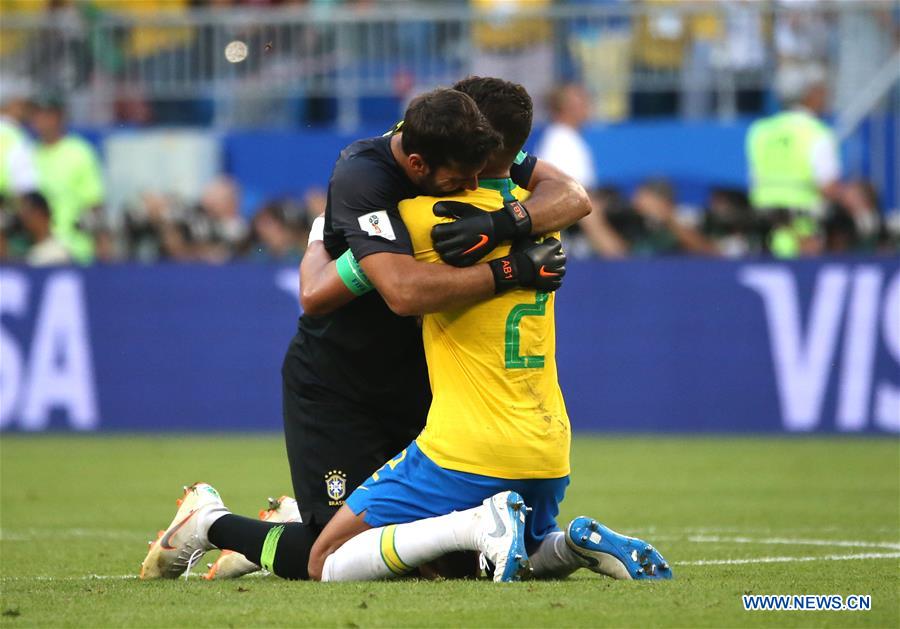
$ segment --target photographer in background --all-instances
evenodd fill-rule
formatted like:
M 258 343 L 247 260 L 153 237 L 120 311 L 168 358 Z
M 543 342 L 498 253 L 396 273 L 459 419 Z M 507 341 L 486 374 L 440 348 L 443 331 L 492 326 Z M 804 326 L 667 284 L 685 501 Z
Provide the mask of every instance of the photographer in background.
M 823 225 L 825 251 L 829 254 L 876 254 L 897 255 L 900 251 L 900 239 L 896 233 L 892 234 L 882 212 L 878 195 L 872 184 L 866 181 L 857 180 L 845 183 L 840 203 L 834 203 Z
M 760 249 L 760 244 L 756 235 L 756 221 L 747 196 L 743 190 L 717 187 L 711 190 L 707 203 L 707 207 L 700 225 L 700 230 L 706 237 L 714 242 L 724 257 L 735 258 L 758 253 Z
M 642 256 L 686 254 L 717 256 L 722 255 L 716 243 L 679 218 L 672 187 L 668 180 L 652 179 L 644 182 L 637 188 L 632 196 L 630 205 L 614 190 L 605 190 L 610 225 L 626 243 L 631 255 Z
M 49 266 L 70 264 L 72 260 L 71 256 L 65 245 L 51 233 L 51 215 L 50 208 L 45 198 L 40 193 L 32 192 L 22 196 L 18 212 L 19 217 L 24 230 L 30 238 L 31 244 L 25 255 L 25 262 L 32 266 Z
M 308 235 L 308 227 L 306 223 L 306 208 L 299 204 L 287 200 L 269 201 L 262 206 L 252 220 L 249 235 L 246 242 L 239 251 L 242 257 L 256 261 L 278 261 L 299 263 L 303 255 Z

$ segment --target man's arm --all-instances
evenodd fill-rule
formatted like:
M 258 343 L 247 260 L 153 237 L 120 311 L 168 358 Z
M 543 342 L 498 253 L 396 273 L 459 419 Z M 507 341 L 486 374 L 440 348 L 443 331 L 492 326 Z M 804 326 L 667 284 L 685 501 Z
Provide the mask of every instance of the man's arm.
M 392 253 L 376 253 L 366 257 L 359 263 L 390 309 L 399 316 L 413 316 L 461 307 L 491 298 L 495 293 L 495 283 L 493 274 L 488 264 L 479 264 L 468 268 L 460 269 L 438 264 L 417 261 L 412 256 Z
M 301 264 L 302 287 L 301 302 L 310 315 L 323 315 L 350 301 L 347 291 L 359 296 L 374 286 L 392 310 L 399 315 L 417 315 L 466 305 L 489 298 L 497 292 L 518 286 L 537 288 L 541 290 L 556 290 L 565 271 L 565 259 L 560 249 L 556 258 L 551 245 L 543 243 L 462 272 L 431 263 L 418 262 L 413 258 L 410 238 L 390 191 L 367 163 L 358 160 L 354 163 L 338 163 L 333 174 L 331 188 L 331 229 L 343 233 L 350 247 L 349 253 L 341 255 L 342 267 L 315 255 Z M 543 273 L 558 267 L 561 273 Z
M 320 239 L 309 243 L 300 265 L 300 300 L 304 313 L 313 316 L 321 316 L 333 311 L 351 301 L 357 296 L 340 279 L 335 261 L 331 258 Z
M 361 275 L 366 285 L 377 290 L 393 312 L 401 316 L 413 316 L 462 307 L 488 299 L 497 293 L 522 285 L 548 291 L 557 290 L 565 273 L 565 257 L 555 238 L 542 243 L 516 248 L 503 258 L 463 269 L 419 261 L 408 255 L 384 252 L 369 254 L 358 264 L 349 251 L 341 257 Z M 301 302 L 306 313 L 313 316 L 321 316 L 337 309 L 364 292 L 356 285 L 356 293 L 348 287 L 335 261 L 331 261 L 321 243 L 312 243 L 301 265 Z M 352 282 L 352 272 L 346 272 Z
M 318 317 L 330 313 L 372 288 L 377 289 L 390 309 L 400 316 L 418 315 L 466 305 L 494 296 L 496 284 L 488 263 L 465 269 L 457 269 L 440 265 L 416 261 L 411 255 L 384 252 L 367 255 L 361 263 L 357 263 L 349 250 L 337 261 L 331 259 L 322 241 L 311 239 L 300 266 L 300 300 L 305 314 Z M 347 280 L 343 279 L 338 266 L 343 263 Z M 348 286 L 347 281 L 351 282 L 354 291 Z
M 499 243 L 561 230 L 577 222 L 591 212 L 590 198 L 582 186 L 573 179 L 548 163 L 536 161 L 529 180 L 529 189 L 534 189 L 525 206 L 517 201 L 506 202 L 500 210 L 484 213 L 446 212 L 439 206 L 435 206 L 435 215 L 456 219 L 452 222 L 438 224 L 432 229 L 431 236 L 435 249 L 445 263 L 459 267 L 466 267 L 476 263 L 493 250 Z
M 577 181 L 546 161 L 538 160 L 527 188 L 533 192 L 526 203 L 531 219 L 533 235 L 540 235 L 565 229 L 591 213 L 591 201 L 586 191 Z

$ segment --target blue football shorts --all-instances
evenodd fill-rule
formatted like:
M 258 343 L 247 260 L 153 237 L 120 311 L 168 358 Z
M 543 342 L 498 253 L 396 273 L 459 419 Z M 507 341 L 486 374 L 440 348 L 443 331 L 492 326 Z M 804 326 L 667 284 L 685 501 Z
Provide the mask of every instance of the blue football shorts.
M 422 453 L 414 440 L 408 447 L 378 470 L 350 495 L 345 504 L 357 515 L 365 512 L 364 521 L 374 528 L 395 524 L 399 524 L 442 515 L 475 507 L 494 494 L 508 490 L 520 493 L 531 510 L 526 519 L 525 541 L 527 550 L 532 553 L 548 533 L 559 530 L 556 520 L 569 480 L 568 476 L 550 479 L 505 479 L 451 470 L 440 467 Z

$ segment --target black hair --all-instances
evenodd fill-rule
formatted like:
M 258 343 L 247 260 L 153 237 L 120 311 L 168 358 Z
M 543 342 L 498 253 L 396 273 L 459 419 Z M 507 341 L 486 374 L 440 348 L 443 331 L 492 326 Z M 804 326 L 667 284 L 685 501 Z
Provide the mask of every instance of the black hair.
M 23 205 L 28 204 L 29 208 L 36 211 L 41 214 L 46 218 L 51 218 L 51 211 L 48 203 L 45 197 L 39 192 L 34 191 L 23 194 L 21 198 L 21 202 Z
M 450 164 L 467 167 L 478 167 L 486 162 L 491 153 L 502 145 L 502 138 L 492 127 L 473 100 L 467 95 L 459 91 L 447 88 L 440 88 L 416 97 L 406 110 L 402 128 L 402 148 L 407 155 L 420 154 L 427 165 L 433 169 Z
M 503 153 L 512 160 L 521 149 L 531 132 L 533 116 L 533 105 L 531 97 L 522 85 L 497 78 L 489 77 L 470 76 L 456 83 L 453 88 L 470 96 L 495 130 L 500 133 L 503 139 Z

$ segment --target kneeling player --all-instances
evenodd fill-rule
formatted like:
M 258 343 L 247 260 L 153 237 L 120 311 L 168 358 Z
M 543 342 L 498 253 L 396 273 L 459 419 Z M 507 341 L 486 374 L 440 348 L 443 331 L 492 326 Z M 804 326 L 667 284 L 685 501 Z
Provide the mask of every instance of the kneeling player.
M 377 466 L 422 430 L 430 396 L 420 331 L 414 320 L 395 317 L 375 293 L 361 298 L 332 317 L 304 318 L 284 364 L 286 434 L 295 486 L 303 513 L 303 524 L 274 524 L 227 514 L 214 490 L 205 484 L 188 488 L 175 519 L 150 549 L 141 569 L 142 577 L 177 576 L 212 546 L 242 553 L 246 559 L 238 573 L 261 565 L 286 578 L 306 578 L 307 561 L 314 538 L 343 498 L 345 485 L 351 489 L 363 481 Z M 380 291 L 393 284 L 385 265 L 403 268 L 405 287 L 413 276 L 416 296 L 431 295 L 428 308 L 443 309 L 451 304 L 490 298 L 495 288 L 494 275 L 486 265 L 464 269 L 449 269 L 413 261 L 411 244 L 396 208 L 398 199 L 419 194 L 412 184 L 420 179 L 432 189 L 448 190 L 455 185 L 448 174 L 470 173 L 458 181 L 474 182 L 497 138 L 465 92 L 439 89 L 411 103 L 401 134 L 356 143 L 341 155 L 329 188 L 329 207 L 334 236 L 353 243 L 355 255 L 372 254 L 363 261 Z M 520 268 L 517 284 L 528 285 L 538 273 L 540 259 L 532 256 L 532 268 Z M 436 276 L 457 285 L 455 290 L 437 290 Z M 295 367 L 301 362 L 309 379 L 299 383 Z M 335 470 L 325 474 L 329 504 L 324 504 L 323 470 Z M 477 231 L 499 236 L 501 230 L 478 227 Z M 493 244 L 482 242 L 472 250 L 488 251 Z M 353 297 L 335 273 L 338 288 Z M 211 570 L 217 577 L 235 570 Z M 432 170 L 415 170 L 425 162 Z
M 495 565 L 495 581 L 517 580 L 529 570 L 528 554 L 535 577 L 562 576 L 583 566 L 615 578 L 671 578 L 672 572 L 661 555 L 645 542 L 621 535 L 584 516 L 571 521 L 565 533 L 558 530 L 555 519 L 568 482 L 570 434 L 569 420 L 558 384 L 555 357 L 554 293 L 565 270 L 560 244 L 553 237 L 543 242 L 545 265 L 538 267 L 537 289 L 516 288 L 480 304 L 424 316 L 423 335 L 433 399 L 423 434 L 357 488 L 323 531 L 311 551 L 309 577 L 328 581 L 376 579 L 401 574 L 452 551 L 481 551 Z M 508 177 L 510 163 L 530 130 L 530 120 L 517 145 L 507 142 L 482 173 L 479 189 L 448 199 L 419 197 L 399 203 L 418 260 L 440 262 L 431 240 L 432 227 L 452 217 L 457 218 L 527 198 L 527 192 L 515 187 Z M 504 245 L 487 258 L 500 288 L 505 275 L 531 266 L 525 254 Z

